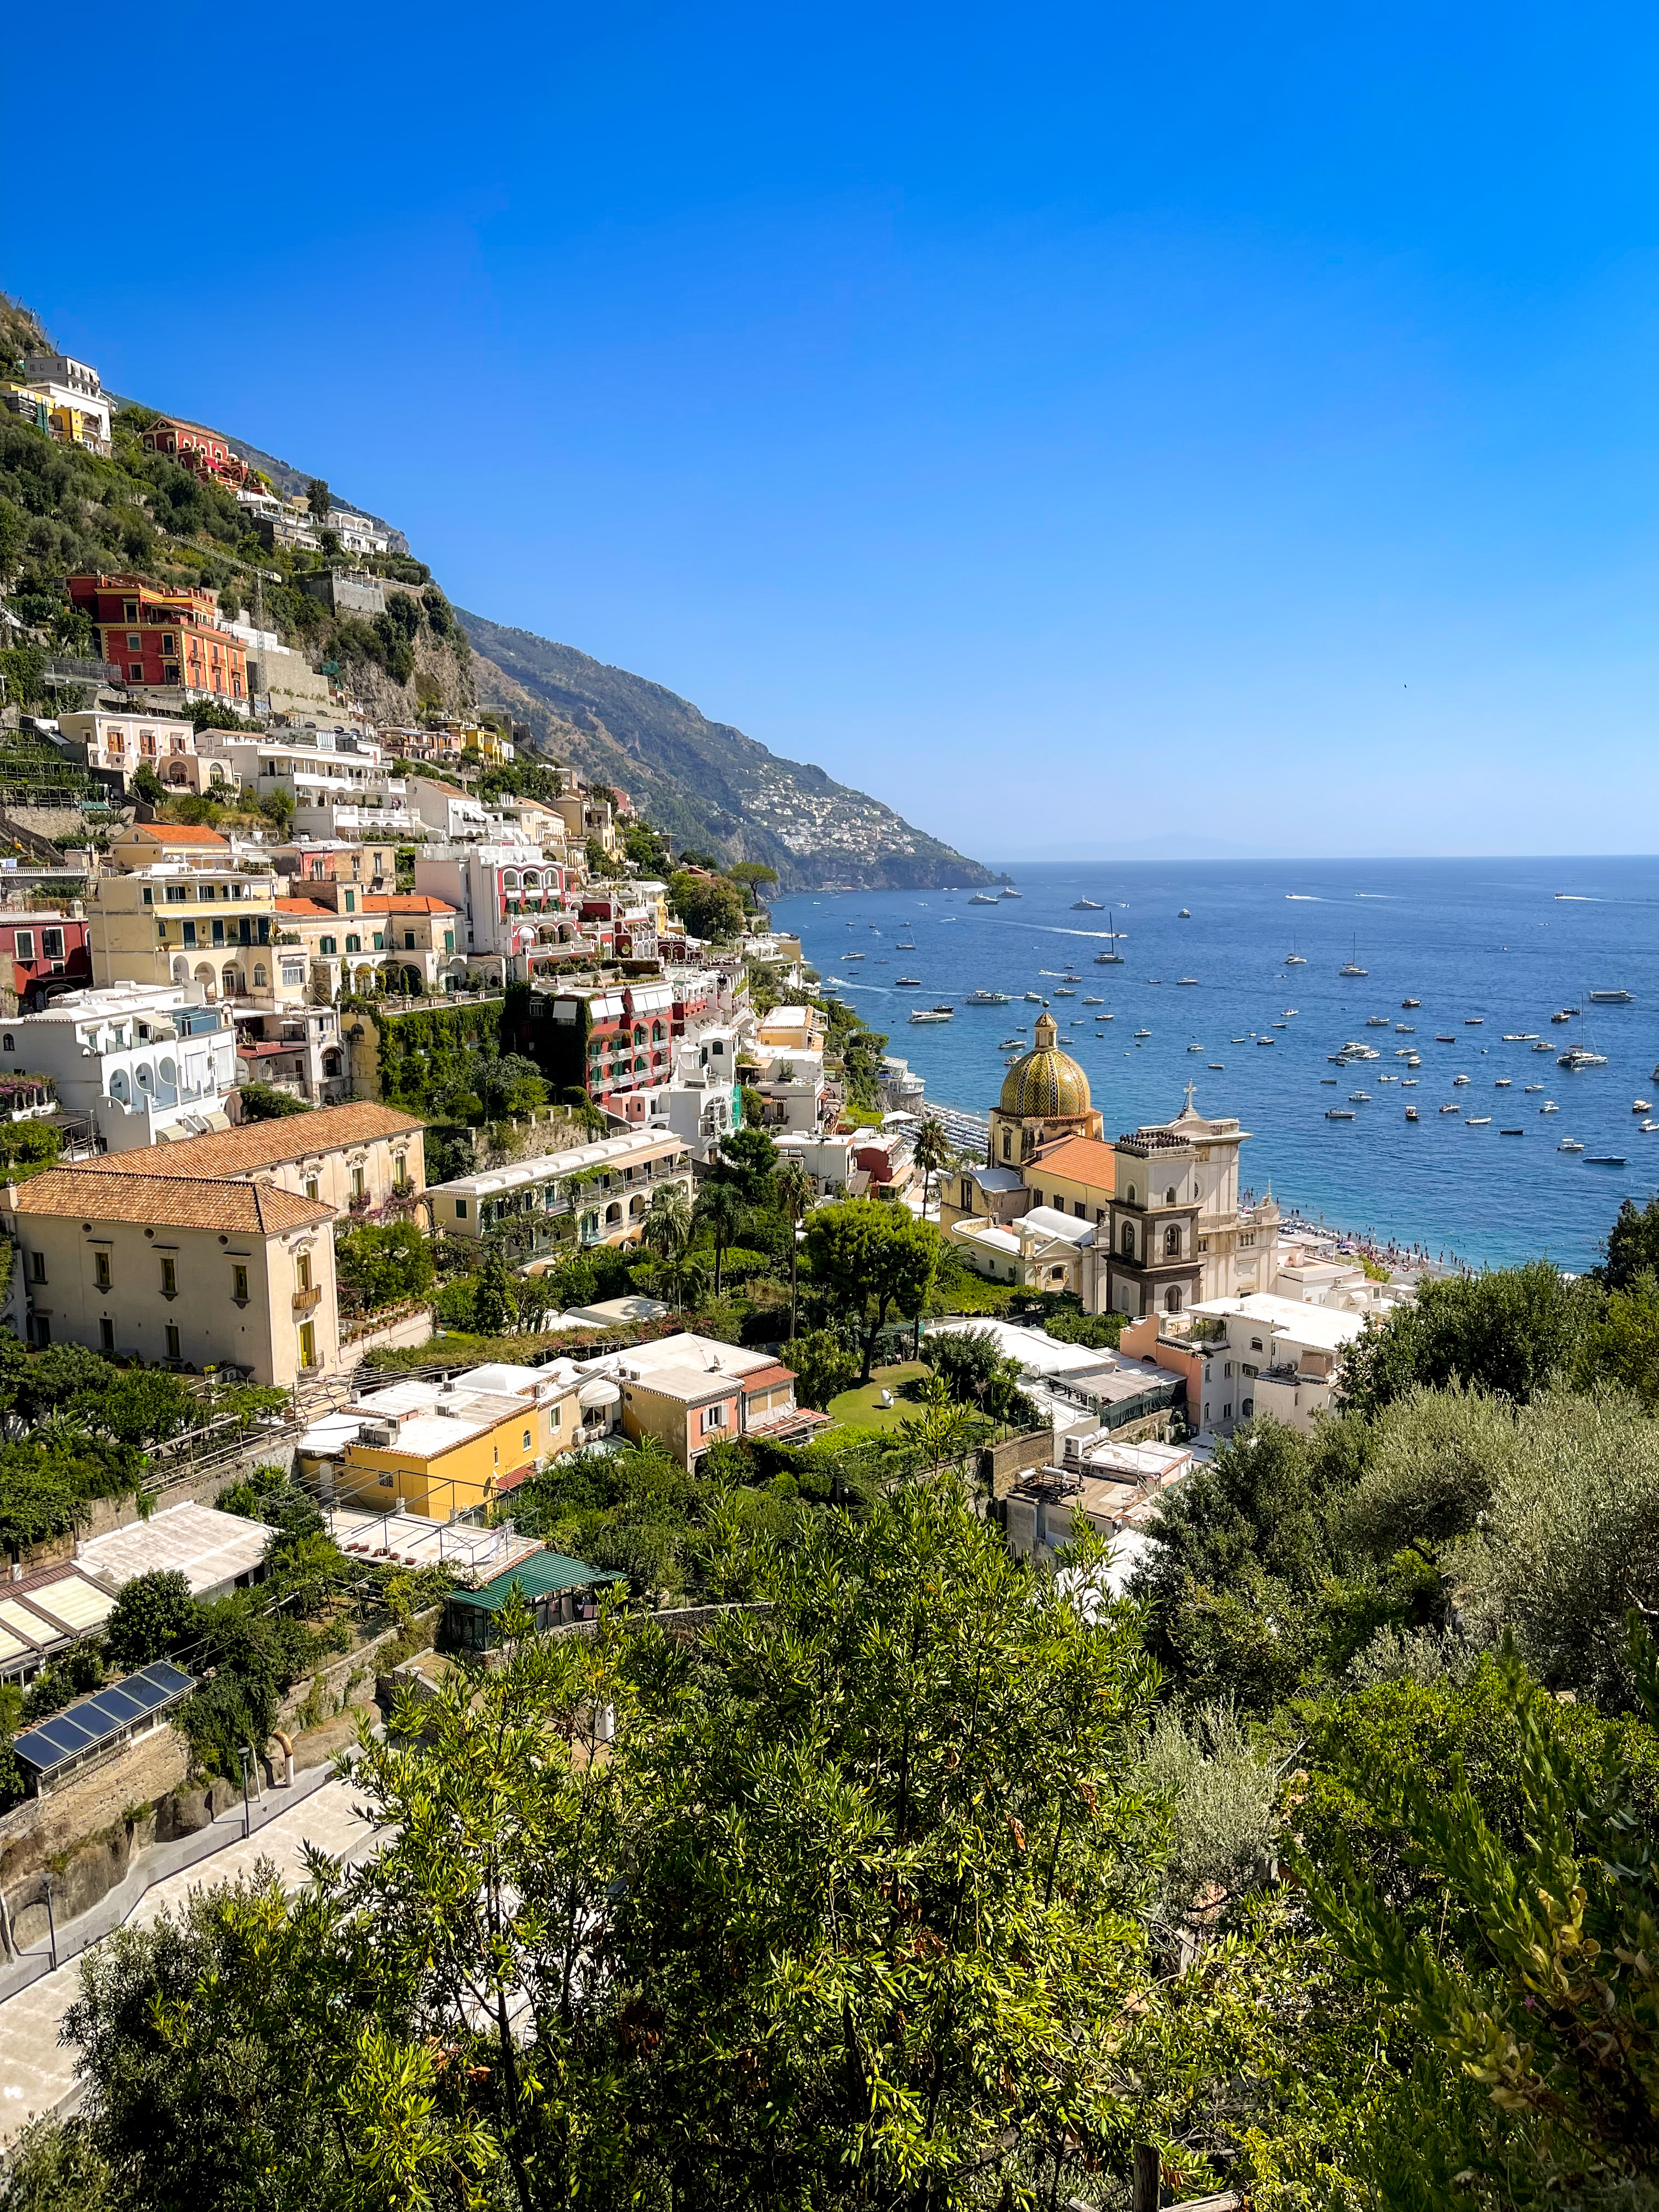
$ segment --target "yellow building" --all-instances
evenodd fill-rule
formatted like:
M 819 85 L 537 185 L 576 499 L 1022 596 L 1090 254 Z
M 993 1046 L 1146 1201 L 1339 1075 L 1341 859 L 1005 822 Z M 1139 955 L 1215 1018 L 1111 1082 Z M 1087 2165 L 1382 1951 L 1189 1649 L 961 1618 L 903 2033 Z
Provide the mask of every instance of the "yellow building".
M 304 983 L 287 984 L 273 952 L 276 877 L 243 872 L 224 847 L 223 853 L 186 865 L 171 858 L 131 873 L 100 877 L 89 915 L 89 947 L 95 984 L 198 982 L 209 1001 L 234 997 L 272 1006 L 303 1000 Z
M 65 1341 L 174 1367 L 242 1366 L 260 1383 L 284 1389 L 338 1370 L 337 1322 L 331 1209 L 326 1205 L 266 1184 L 82 1167 L 52 1170 L 4 1191 L 0 1223 L 18 1244 L 27 1337 L 37 1346 Z
M 125 1172 L 269 1182 L 345 1217 L 378 1211 L 393 1198 L 413 1198 L 425 1189 L 423 1125 L 413 1116 L 377 1103 L 356 1102 L 174 1141 L 164 1147 L 117 1156 Z
M 1083 1068 L 1058 1046 L 1056 1024 L 1046 1007 L 1036 1023 L 1034 1050 L 1020 1058 L 1006 1076 L 998 1105 L 990 1114 L 990 1166 L 1022 1169 L 1036 1152 L 1063 1138 L 1080 1136 L 1099 1141 L 1103 1138 L 1103 1118 L 1091 1105 L 1090 1086 Z
M 1066 1139 L 1041 1151 L 1028 1161 L 1022 1173 L 1030 1207 L 1045 1206 L 1097 1226 L 1106 1223 L 1115 1191 L 1115 1156 L 1112 1146 L 1092 1138 L 1079 1136 Z
M 536 1466 L 585 1440 L 580 1378 L 568 1361 L 544 1369 L 482 1368 L 448 1383 L 402 1382 L 364 1396 L 348 1410 L 356 1431 L 344 1438 L 332 1470 L 335 1494 L 339 1502 L 380 1511 L 398 1510 L 441 1522 L 509 1494 Z

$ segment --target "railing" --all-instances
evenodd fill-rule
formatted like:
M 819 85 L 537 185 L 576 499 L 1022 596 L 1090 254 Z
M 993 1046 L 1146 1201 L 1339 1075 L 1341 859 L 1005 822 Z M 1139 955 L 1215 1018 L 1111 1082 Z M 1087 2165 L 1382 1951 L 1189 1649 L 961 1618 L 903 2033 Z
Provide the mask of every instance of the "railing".
M 319 1304 L 322 1293 L 319 1286 L 304 1290 L 296 1290 L 292 1296 L 292 1308 L 296 1312 L 310 1312 Z

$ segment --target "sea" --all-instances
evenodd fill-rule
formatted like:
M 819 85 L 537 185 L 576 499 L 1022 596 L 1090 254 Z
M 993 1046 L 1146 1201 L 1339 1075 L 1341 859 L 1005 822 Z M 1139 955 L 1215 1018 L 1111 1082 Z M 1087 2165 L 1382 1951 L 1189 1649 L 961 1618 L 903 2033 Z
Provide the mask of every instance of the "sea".
M 1189 1083 L 1200 1111 L 1238 1117 L 1248 1132 L 1240 1182 L 1327 1228 L 1426 1249 L 1431 1261 L 1480 1267 L 1545 1255 L 1571 1272 L 1593 1265 L 1624 1197 L 1644 1205 L 1659 1189 L 1659 1128 L 1644 1134 L 1638 1100 L 1659 1102 L 1659 859 L 1515 859 L 1010 865 L 1018 897 L 976 906 L 969 890 L 813 892 L 774 902 L 775 927 L 799 933 L 806 959 L 925 1080 L 928 1099 L 983 1115 L 995 1101 L 1016 1036 L 1027 1042 L 1045 999 L 1066 1049 L 1085 1070 L 1109 1138 L 1179 1113 Z M 1582 1042 L 1607 1064 L 1573 1073 L 1557 1066 L 1559 1054 Z M 1328 1059 L 1351 1039 L 1375 1047 L 1379 1060 L 1338 1068 Z M 910 1024 L 908 1010 L 950 1002 L 949 1023 Z M 965 1005 L 975 988 L 1009 994 L 1008 1006 Z M 1591 1004 L 1591 992 L 1627 990 L 1629 1003 Z M 1359 1091 L 1352 1121 L 1326 1119 Z M 1096 964 L 1114 943 L 1125 964 Z M 1413 1072 L 1398 1054 L 1414 1048 L 1423 1064 Z

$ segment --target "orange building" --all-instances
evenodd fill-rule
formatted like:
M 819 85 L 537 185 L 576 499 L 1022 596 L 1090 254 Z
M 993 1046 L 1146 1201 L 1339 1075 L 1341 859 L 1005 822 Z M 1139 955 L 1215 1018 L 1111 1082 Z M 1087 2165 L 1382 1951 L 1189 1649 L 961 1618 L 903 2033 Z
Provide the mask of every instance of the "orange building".
M 235 704 L 248 699 L 246 647 L 234 635 L 216 626 L 216 595 L 209 589 L 183 586 L 161 586 L 136 574 L 77 574 L 68 579 L 69 598 L 96 624 L 101 658 L 119 667 L 128 684 L 179 690 L 185 696 L 218 696 Z
M 235 489 L 246 486 L 251 475 L 247 465 L 230 447 L 223 436 L 204 427 L 179 420 L 161 419 L 141 434 L 145 449 L 165 455 L 204 477 Z

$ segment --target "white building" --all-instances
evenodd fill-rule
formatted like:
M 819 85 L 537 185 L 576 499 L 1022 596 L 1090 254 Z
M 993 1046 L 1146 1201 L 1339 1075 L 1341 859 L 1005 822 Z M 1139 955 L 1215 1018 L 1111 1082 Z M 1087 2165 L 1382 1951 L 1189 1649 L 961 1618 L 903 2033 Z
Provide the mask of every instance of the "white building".
M 0 1031 L 0 1073 L 50 1075 L 64 1109 L 93 1116 L 109 1151 L 125 1152 L 231 1127 L 226 1097 L 236 1083 L 236 1042 L 229 1010 L 206 1003 L 200 984 L 127 984 L 65 994 L 45 1012 L 7 1021 Z
M 27 403 L 33 402 L 37 421 L 62 441 L 80 444 L 103 456 L 111 451 L 110 405 L 97 370 L 64 354 L 46 354 L 25 357 L 22 386 L 12 386 L 8 398 L 14 412 L 29 412 Z
M 325 527 L 337 538 L 343 551 L 356 555 L 384 556 L 390 550 L 390 539 L 386 529 L 371 518 L 349 510 L 331 507 Z
M 148 766 L 168 788 L 193 791 L 203 787 L 194 726 L 175 718 L 88 709 L 64 713 L 58 717 L 58 727 L 67 750 L 100 780 L 125 793 L 140 766 Z M 238 780 L 228 763 L 221 761 L 213 779 L 234 788 Z
M 1145 1126 L 1116 1139 L 1114 1187 L 1106 1233 L 1095 1241 L 1093 1273 L 1083 1300 L 1089 1311 L 1121 1311 L 1133 1319 L 1152 1313 L 1177 1314 L 1212 1297 L 1273 1290 L 1279 1212 L 1269 1194 L 1257 1207 L 1240 1207 L 1239 1150 L 1249 1139 L 1235 1117 L 1207 1117 L 1196 1109 L 1189 1084 L 1183 1110 L 1169 1124 Z
M 465 950 L 471 954 L 508 957 L 528 953 L 538 943 L 541 928 L 568 921 L 563 898 L 563 870 L 556 863 L 544 861 L 537 847 L 514 834 L 493 842 L 462 845 L 450 853 L 433 855 L 416 851 L 415 890 L 443 899 L 461 915 Z
M 1189 1419 L 1205 1429 L 1228 1435 L 1241 1421 L 1267 1415 L 1310 1434 L 1316 1416 L 1333 1405 L 1342 1352 L 1364 1327 L 1364 1315 L 1267 1293 L 1203 1302 L 1192 1310 L 1191 1350 L 1203 1359 L 1201 1410 L 1189 1407 Z
M 453 1179 L 428 1189 L 433 1227 L 451 1236 L 478 1240 L 493 1229 L 520 1226 L 532 1249 L 548 1249 L 564 1239 L 564 1218 L 574 1215 L 577 1241 L 584 1246 L 637 1240 L 658 1188 L 673 1185 L 691 1200 L 690 1149 L 671 1132 L 647 1128 Z

